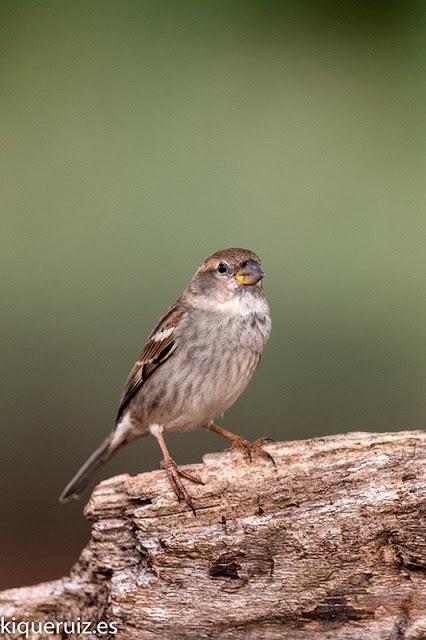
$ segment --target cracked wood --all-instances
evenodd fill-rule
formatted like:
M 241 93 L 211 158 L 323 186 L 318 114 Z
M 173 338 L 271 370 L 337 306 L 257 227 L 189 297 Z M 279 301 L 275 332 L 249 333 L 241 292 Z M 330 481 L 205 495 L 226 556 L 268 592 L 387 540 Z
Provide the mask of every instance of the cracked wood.
M 204 456 L 203 464 L 184 467 L 198 474 L 206 485 L 190 487 L 198 517 L 176 500 L 163 471 L 155 471 L 134 477 L 123 475 L 103 481 L 94 491 L 84 513 L 93 522 L 91 539 L 67 578 L 31 587 L 9 590 L 0 594 L 0 617 L 35 620 L 103 620 L 117 623 L 117 638 L 129 640 L 171 639 L 176 640 L 302 640 L 331 638 L 337 640 L 418 640 L 426 638 L 426 434 L 422 431 L 383 434 L 358 433 L 267 445 L 277 464 L 277 470 L 265 460 L 246 461 L 240 454 L 227 452 Z

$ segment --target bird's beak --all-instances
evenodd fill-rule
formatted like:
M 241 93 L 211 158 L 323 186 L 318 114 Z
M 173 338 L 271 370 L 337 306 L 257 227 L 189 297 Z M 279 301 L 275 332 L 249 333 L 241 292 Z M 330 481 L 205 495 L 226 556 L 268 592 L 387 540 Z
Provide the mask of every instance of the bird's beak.
M 252 260 L 249 260 L 244 267 L 237 272 L 234 277 L 240 285 L 253 285 L 260 281 L 265 275 L 258 263 Z

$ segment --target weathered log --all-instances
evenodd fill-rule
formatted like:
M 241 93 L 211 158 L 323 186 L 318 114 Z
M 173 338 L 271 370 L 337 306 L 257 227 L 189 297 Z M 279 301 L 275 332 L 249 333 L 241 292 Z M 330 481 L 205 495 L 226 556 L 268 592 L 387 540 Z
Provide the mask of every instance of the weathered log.
M 251 463 L 236 451 L 206 455 L 201 465 L 190 465 L 185 469 L 199 475 L 206 485 L 190 485 L 197 513 L 196 518 L 184 503 L 178 503 L 162 470 L 135 476 L 121 475 L 103 482 L 95 488 L 85 512 L 93 523 L 91 539 L 67 578 L 31 587 L 14 589 L 0 593 L 0 616 L 18 620 L 103 621 L 117 625 L 116 638 L 128 640 L 182 639 L 259 640 L 313 640 L 331 638 L 338 640 L 419 640 L 426 637 L 426 434 L 422 431 L 381 434 L 358 433 L 267 445 L 266 449 L 274 456 L 276 467 L 262 459 Z M 33 638 L 57 638 L 69 636 L 35 634 Z

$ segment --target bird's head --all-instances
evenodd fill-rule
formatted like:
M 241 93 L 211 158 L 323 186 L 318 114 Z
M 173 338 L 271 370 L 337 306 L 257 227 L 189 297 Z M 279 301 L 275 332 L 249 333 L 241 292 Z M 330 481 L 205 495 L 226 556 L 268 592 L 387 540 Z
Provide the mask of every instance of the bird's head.
M 252 251 L 241 248 L 229 248 L 218 251 L 204 261 L 197 271 L 188 288 L 188 293 L 193 296 L 205 299 L 211 304 L 222 304 L 253 297 L 263 297 L 262 279 L 265 275 L 261 267 L 260 258 Z

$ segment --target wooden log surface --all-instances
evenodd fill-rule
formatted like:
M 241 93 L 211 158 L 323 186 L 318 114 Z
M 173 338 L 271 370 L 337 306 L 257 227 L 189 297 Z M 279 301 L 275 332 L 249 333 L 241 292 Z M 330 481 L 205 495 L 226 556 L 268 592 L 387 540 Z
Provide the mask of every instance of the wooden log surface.
M 203 464 L 184 467 L 202 478 L 205 486 L 189 485 L 198 516 L 176 500 L 163 470 L 133 476 L 119 475 L 97 485 L 85 510 L 93 524 L 91 539 L 68 577 L 32 587 L 12 589 L 0 593 L 0 616 L 22 620 L 85 620 L 113 622 L 117 627 L 116 638 L 128 640 L 203 640 L 320 640 L 425 640 L 426 634 L 426 435 L 423 430 L 394 433 L 357 433 L 266 445 L 276 462 L 276 469 L 264 459 L 249 462 L 237 451 L 204 455 Z M 33 638 L 89 637 L 34 634 Z

